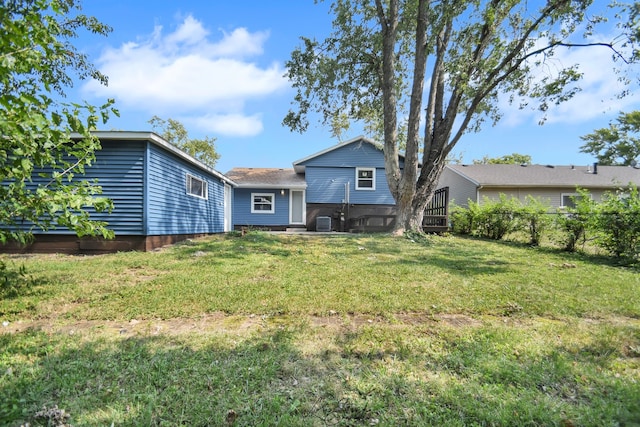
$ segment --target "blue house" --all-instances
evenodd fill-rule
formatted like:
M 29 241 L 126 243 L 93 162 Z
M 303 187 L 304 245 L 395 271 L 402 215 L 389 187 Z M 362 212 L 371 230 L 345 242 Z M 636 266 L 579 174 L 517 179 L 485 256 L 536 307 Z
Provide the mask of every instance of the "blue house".
M 34 230 L 35 242 L 22 250 L 36 252 L 44 251 L 49 252 L 55 251 L 77 253 L 105 252 L 131 250 L 141 250 L 146 251 L 192 237 L 232 230 L 232 196 L 235 183 L 229 178 L 207 166 L 173 146 L 153 132 L 127 132 L 111 131 L 94 133 L 101 141 L 102 149 L 96 152 L 96 160 L 92 166 L 86 169 L 82 179 L 91 180 L 96 179 L 103 190 L 103 195 L 114 201 L 114 210 L 110 213 L 92 213 L 92 219 L 106 221 L 117 237 L 113 241 L 95 238 L 79 238 L 67 229 L 62 228 L 45 232 Z
M 292 169 L 274 169 L 234 168 L 226 175 L 236 183 L 233 205 L 234 228 L 252 226 L 277 230 L 300 227 L 310 230 L 335 230 L 346 231 L 362 225 L 362 221 L 366 219 L 368 227 L 388 228 L 395 215 L 395 203 L 388 186 L 385 172 L 383 151 L 379 145 L 363 136 L 338 144 L 294 162 Z M 403 157 L 399 166 L 403 166 Z

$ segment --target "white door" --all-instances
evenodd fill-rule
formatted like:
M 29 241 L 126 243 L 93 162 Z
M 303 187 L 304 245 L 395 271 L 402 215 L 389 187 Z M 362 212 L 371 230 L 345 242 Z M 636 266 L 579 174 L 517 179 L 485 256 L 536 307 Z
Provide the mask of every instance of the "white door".
M 224 232 L 228 232 L 232 230 L 232 189 L 230 185 L 226 184 L 224 186 Z
M 305 194 L 305 190 L 290 190 L 290 224 L 294 224 L 298 225 L 306 223 L 306 213 Z

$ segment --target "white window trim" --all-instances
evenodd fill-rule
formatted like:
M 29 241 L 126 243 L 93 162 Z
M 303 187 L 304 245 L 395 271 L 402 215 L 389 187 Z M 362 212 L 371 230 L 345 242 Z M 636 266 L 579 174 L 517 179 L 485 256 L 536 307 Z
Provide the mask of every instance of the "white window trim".
M 199 198 L 204 200 L 208 200 L 208 183 L 205 179 L 186 173 L 186 194 L 193 197 Z M 202 187 L 203 195 L 197 194 L 191 192 L 191 180 L 196 180 L 202 182 Z
M 357 167 L 355 171 L 355 190 L 374 191 L 375 191 L 376 187 L 376 168 L 366 167 Z M 359 186 L 359 182 L 361 178 L 359 178 L 359 171 L 372 171 L 372 187 L 361 187 Z
M 251 213 L 262 214 L 274 214 L 275 212 L 275 204 L 276 200 L 275 193 L 251 193 L 251 201 L 250 199 L 251 207 Z M 272 202 L 271 205 L 271 210 L 257 210 L 255 209 L 254 200 L 256 196 L 260 197 L 261 196 L 266 196 L 271 197 Z
M 573 193 L 561 193 L 560 204 L 560 208 L 562 209 L 566 209 L 570 206 L 565 205 L 565 197 L 573 197 L 580 196 L 580 194 L 575 192 L 571 192 Z M 593 197 L 589 192 L 588 197 L 592 199 L 593 199 Z

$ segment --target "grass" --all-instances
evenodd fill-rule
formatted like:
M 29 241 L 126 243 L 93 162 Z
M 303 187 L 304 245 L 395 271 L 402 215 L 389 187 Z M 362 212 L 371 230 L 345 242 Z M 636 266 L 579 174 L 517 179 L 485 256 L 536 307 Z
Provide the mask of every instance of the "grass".
M 0 337 L 0 425 L 56 425 L 52 416 L 35 416 L 43 408 L 64 408 L 73 426 L 260 425 L 304 426 L 399 425 L 575 426 L 640 425 L 640 269 L 616 265 L 606 258 L 507 243 L 448 236 L 416 241 L 382 235 L 295 236 L 253 232 L 243 236 L 216 236 L 150 253 L 125 253 L 88 257 L 52 255 L 1 258 L 11 273 L 0 287 L 0 320 L 5 322 Z

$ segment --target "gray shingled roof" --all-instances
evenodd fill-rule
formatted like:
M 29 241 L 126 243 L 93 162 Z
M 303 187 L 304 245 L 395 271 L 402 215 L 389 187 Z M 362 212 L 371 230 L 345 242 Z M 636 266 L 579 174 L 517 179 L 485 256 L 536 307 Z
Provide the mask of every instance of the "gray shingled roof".
M 479 164 L 477 165 L 447 165 L 447 167 L 479 185 L 492 186 L 503 186 L 542 187 L 565 186 L 591 188 L 604 188 L 626 186 L 631 182 L 640 186 L 640 169 L 621 166 L 597 166 L 597 173 L 594 173 L 594 166 L 560 166 L 526 165 Z
M 292 169 L 264 168 L 234 168 L 225 174 L 226 176 L 235 182 L 239 187 L 252 188 L 306 188 L 306 182 L 303 174 L 298 174 Z

